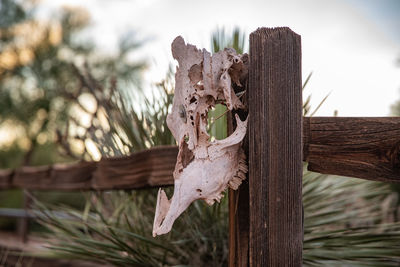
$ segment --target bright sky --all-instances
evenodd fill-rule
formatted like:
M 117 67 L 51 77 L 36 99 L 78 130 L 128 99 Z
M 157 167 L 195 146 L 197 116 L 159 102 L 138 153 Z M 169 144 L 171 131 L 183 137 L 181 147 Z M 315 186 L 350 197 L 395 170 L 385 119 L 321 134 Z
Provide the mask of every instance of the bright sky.
M 303 62 L 303 81 L 311 71 L 313 75 L 307 87 L 305 95 L 312 94 L 312 106 L 316 107 L 325 96 L 331 92 L 327 100 L 316 115 L 331 116 L 336 109 L 340 116 L 388 116 L 390 105 L 400 97 L 400 66 L 396 66 L 396 61 L 400 56 L 400 0 L 314 0 L 292 1 L 288 0 L 272 1 L 212 1 L 208 0 L 198 1 L 168 0 L 116 0 L 112 1 L 102 0 L 47 0 L 45 4 L 52 8 L 61 4 L 82 5 L 88 8 L 93 18 L 93 37 L 106 50 L 112 51 L 119 35 L 134 30 L 144 39 L 150 39 L 142 49 L 140 54 L 151 60 L 152 66 L 146 77 L 147 81 L 157 81 L 164 77 L 170 63 L 174 63 L 170 51 L 170 44 L 176 36 L 181 35 L 189 42 L 199 47 L 210 48 L 210 34 L 218 26 L 224 26 L 231 30 L 233 26 L 238 26 L 248 33 L 262 26 L 268 27 L 287 26 L 302 36 Z

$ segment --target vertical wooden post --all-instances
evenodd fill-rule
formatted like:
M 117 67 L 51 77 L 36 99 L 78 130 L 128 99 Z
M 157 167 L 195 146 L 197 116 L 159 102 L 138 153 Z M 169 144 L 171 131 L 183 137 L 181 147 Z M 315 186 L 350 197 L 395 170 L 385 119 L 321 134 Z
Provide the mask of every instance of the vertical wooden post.
M 249 263 L 249 185 L 247 181 L 244 181 L 238 190 L 229 189 L 229 267 L 247 267 Z
M 240 187 L 236 190 L 229 189 L 229 267 L 247 267 L 249 263 L 249 189 L 248 174 L 247 179 L 243 181 Z M 235 120 L 233 119 L 235 114 L 238 114 L 241 120 L 245 120 L 248 116 L 248 112 L 244 110 L 240 110 L 234 111 L 228 117 L 228 134 L 232 134 L 236 125 L 234 125 Z M 248 159 L 248 150 L 249 146 L 248 133 L 243 141 L 243 149 Z M 248 107 L 248 95 L 246 92 L 242 98 L 242 102 Z M 244 90 L 247 90 L 248 86 L 248 78 L 244 86 Z M 243 90 L 243 88 L 239 88 L 239 90 Z
M 302 222 L 302 101 L 301 78 L 301 37 L 288 28 L 260 28 L 250 35 L 249 100 L 249 199 L 250 228 L 249 241 L 249 258 L 250 266 L 302 266 L 302 241 L 303 237 Z

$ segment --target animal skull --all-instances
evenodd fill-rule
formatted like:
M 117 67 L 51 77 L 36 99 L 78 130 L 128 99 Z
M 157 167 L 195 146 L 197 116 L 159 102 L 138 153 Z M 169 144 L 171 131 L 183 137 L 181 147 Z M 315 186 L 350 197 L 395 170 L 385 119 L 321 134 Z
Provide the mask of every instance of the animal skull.
M 159 190 L 153 228 L 153 236 L 164 234 L 170 231 L 175 220 L 192 202 L 198 199 L 203 199 L 211 206 L 215 200 L 219 202 L 228 186 L 236 190 L 246 176 L 247 167 L 244 153 L 241 148 L 241 142 L 246 134 L 247 120 L 241 121 L 236 114 L 237 127 L 233 134 L 222 140 L 211 141 L 207 131 L 208 110 L 222 101 L 230 110 L 244 108 L 243 104 L 232 88 L 232 82 L 241 87 L 240 81 L 247 69 L 244 62 L 248 55 L 238 55 L 234 49 L 226 49 L 212 55 L 204 49 L 199 51 L 195 46 L 185 43 L 183 38 L 179 36 L 172 42 L 172 54 L 179 64 L 175 77 L 176 83 L 172 111 L 167 117 L 167 124 L 179 145 L 179 151 L 175 168 L 173 175 L 174 179 L 174 193 L 170 201 L 162 189 Z

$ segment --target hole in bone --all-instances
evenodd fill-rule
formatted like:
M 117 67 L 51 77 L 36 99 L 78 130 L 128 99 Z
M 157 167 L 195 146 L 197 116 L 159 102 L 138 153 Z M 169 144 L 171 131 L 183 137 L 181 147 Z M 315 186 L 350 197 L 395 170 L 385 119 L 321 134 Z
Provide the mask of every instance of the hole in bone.
M 202 192 L 202 190 L 200 189 L 196 189 L 197 192 Z
M 213 97 L 211 96 L 207 96 L 206 103 L 208 106 L 212 106 L 212 108 L 215 104 L 215 101 Z
M 191 104 L 197 101 L 197 99 L 193 96 L 190 100 L 190 104 Z
M 226 136 L 220 131 L 218 131 L 218 127 L 222 126 L 220 122 L 226 122 L 227 117 L 226 116 L 227 112 L 226 114 L 227 109 L 225 105 L 220 104 L 216 104 L 214 107 L 210 107 L 208 111 L 208 117 L 205 121 L 207 124 L 207 131 L 210 137 L 208 141 L 212 142 L 226 138 Z
M 193 120 L 194 119 L 192 115 L 190 115 L 190 119 Z

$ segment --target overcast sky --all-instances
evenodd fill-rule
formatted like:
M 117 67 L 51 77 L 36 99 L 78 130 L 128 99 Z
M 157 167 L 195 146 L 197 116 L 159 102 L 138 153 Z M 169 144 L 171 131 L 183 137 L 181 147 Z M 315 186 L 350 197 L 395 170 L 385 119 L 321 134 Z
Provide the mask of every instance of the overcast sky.
M 287 0 L 273 1 L 191 1 L 171 0 L 167 1 L 157 0 L 116 0 L 112 1 L 102 0 L 46 0 L 46 5 L 53 7 L 67 3 L 74 5 L 84 5 L 91 13 L 93 20 L 91 33 L 104 50 L 112 51 L 119 36 L 134 29 L 141 37 L 149 40 L 140 53 L 151 60 L 152 66 L 146 78 L 150 81 L 157 81 L 164 76 L 170 63 L 174 63 L 170 51 L 170 44 L 176 36 L 181 35 L 189 42 L 200 48 L 210 48 L 210 34 L 218 26 L 224 26 L 231 30 L 233 26 L 238 26 L 248 33 L 262 26 L 268 27 L 287 26 L 302 36 L 303 62 L 303 81 L 311 71 L 313 75 L 304 95 L 312 94 L 312 106 L 316 107 L 326 94 L 331 93 L 327 100 L 316 115 L 329 116 L 337 109 L 340 116 L 389 116 L 389 106 L 400 97 L 400 67 L 395 64 L 400 55 L 400 0 L 315 0 L 291 1 Z

